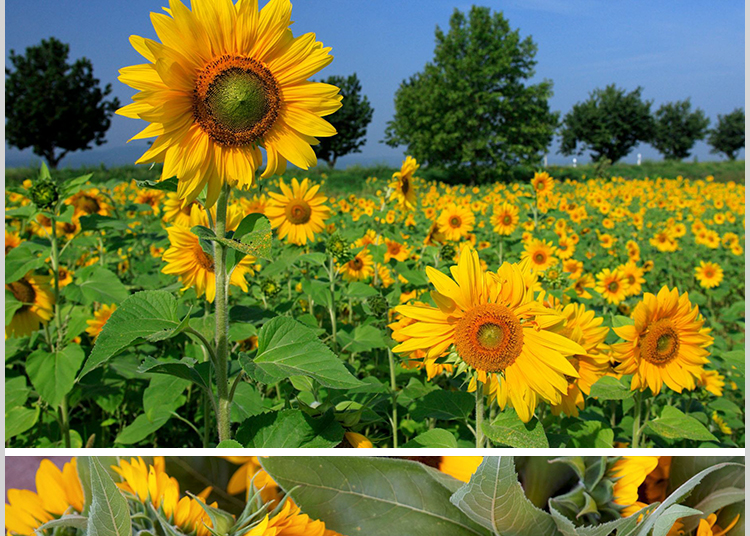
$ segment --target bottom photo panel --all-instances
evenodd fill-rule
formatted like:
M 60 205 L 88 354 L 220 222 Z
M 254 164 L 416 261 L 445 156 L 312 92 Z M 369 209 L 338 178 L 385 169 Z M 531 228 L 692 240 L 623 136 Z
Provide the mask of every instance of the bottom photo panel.
M 562 456 L 443 456 L 403 457 L 334 456 L 76 457 L 10 457 L 5 457 L 6 481 L 5 528 L 8 535 L 191 536 L 610 536 L 745 535 L 744 457 L 640 456 Z

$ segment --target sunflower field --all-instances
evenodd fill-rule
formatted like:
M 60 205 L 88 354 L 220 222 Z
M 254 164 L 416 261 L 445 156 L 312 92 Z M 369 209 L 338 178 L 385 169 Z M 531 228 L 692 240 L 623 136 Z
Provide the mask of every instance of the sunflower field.
M 98 534 L 146 533 L 161 536 L 217 535 L 234 536 L 325 536 L 386 535 L 482 536 L 512 534 L 519 536 L 583 536 L 593 534 L 627 536 L 739 536 L 744 534 L 744 457 L 640 456 L 607 457 L 465 456 L 398 458 L 360 456 L 310 457 L 122 457 L 75 457 L 60 467 L 44 458 L 36 473 L 37 491 L 8 489 L 5 527 L 9 534 L 87 534 L 87 528 L 96 528 Z
M 744 446 L 744 186 L 711 180 L 610 178 L 560 182 L 541 172 L 527 182 L 469 187 L 420 180 L 417 163 L 409 158 L 392 177 L 366 179 L 360 194 L 326 193 L 325 179 L 269 178 L 228 202 L 225 241 L 229 244 L 228 357 L 224 373 L 216 358 L 215 210 L 205 211 L 202 199 L 181 207 L 175 179 L 160 181 L 143 169 L 139 181 L 113 178 L 101 183 L 92 175 L 56 180 L 44 167 L 38 176 L 6 189 L 6 440 L 8 446 L 210 446 L 218 444 L 252 446 L 463 447 L 481 445 L 548 447 L 636 446 Z M 225 374 L 228 437 L 217 434 L 221 411 L 220 374 Z

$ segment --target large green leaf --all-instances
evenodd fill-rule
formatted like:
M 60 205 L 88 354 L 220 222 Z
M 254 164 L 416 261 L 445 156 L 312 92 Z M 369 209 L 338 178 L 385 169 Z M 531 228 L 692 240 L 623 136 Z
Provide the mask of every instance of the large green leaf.
M 248 448 L 319 448 L 334 447 L 340 443 L 344 435 L 344 430 L 335 419 L 332 412 L 327 413 L 323 416 L 314 418 L 298 410 L 290 409 L 277 412 L 268 412 L 253 416 L 245 420 L 237 431 L 236 439 Z
M 343 457 L 269 457 L 260 459 L 264 469 L 287 491 L 307 515 L 323 520 L 327 527 L 345 535 L 398 536 L 484 536 L 489 534 L 450 503 L 450 492 L 430 475 L 430 468 L 418 463 L 387 458 Z
M 457 448 L 457 442 L 453 433 L 443 429 L 436 428 L 423 433 L 417 436 L 401 446 L 403 448 Z
M 622 400 L 630 397 L 631 393 L 629 386 L 625 385 L 622 381 L 610 376 L 604 376 L 591 386 L 590 396 L 602 400 Z
M 512 456 L 490 456 L 485 458 L 468 483 L 451 496 L 451 502 L 457 506 L 473 520 L 497 534 L 505 536 L 532 536 L 545 535 L 554 536 L 557 532 L 555 523 L 550 515 L 534 506 L 526 497 L 517 476 Z
M 672 406 L 665 406 L 659 418 L 649 422 L 647 426 L 653 432 L 663 437 L 671 440 L 678 439 L 688 439 L 702 441 L 718 441 L 696 418 L 686 415 L 678 409 Z
M 548 448 L 549 444 L 543 427 L 535 416 L 529 423 L 523 423 L 514 411 L 510 409 L 506 410 L 498 414 L 495 420 L 490 423 L 484 422 L 482 428 L 485 434 L 491 441 L 512 447 L 519 448 Z
M 74 387 L 77 373 L 86 357 L 80 345 L 70 345 L 58 352 L 50 352 L 40 349 L 29 355 L 26 362 L 26 371 L 32 383 L 39 394 L 50 406 L 55 407 L 59 406 L 64 398 Z
M 172 414 L 171 410 L 164 408 L 159 410 L 153 411 L 148 415 L 144 413 L 136 417 L 136 419 L 122 430 L 115 439 L 115 443 L 127 445 L 137 443 L 143 440 L 166 424 Z
M 361 382 L 349 372 L 338 357 L 321 341 L 313 330 L 289 317 L 277 317 L 266 323 L 261 329 L 258 335 L 258 352 L 253 362 L 273 382 L 300 375 L 311 377 L 326 387 L 344 389 L 360 386 Z
M 126 499 L 117 487 L 107 471 L 96 457 L 86 457 L 79 459 L 79 463 L 87 463 L 90 477 L 92 500 L 89 511 L 88 536 L 131 536 L 132 534 L 128 504 Z
M 11 322 L 16 311 L 21 308 L 24 304 L 16 299 L 13 293 L 6 289 L 5 292 L 5 325 L 7 326 Z
M 72 299 L 89 305 L 95 302 L 106 304 L 118 304 L 127 298 L 129 294 L 128 290 L 115 273 L 101 266 L 93 265 L 76 272 L 75 284 L 66 286 L 65 295 Z
M 410 410 L 410 414 L 413 419 L 420 421 L 428 418 L 432 418 L 440 420 L 466 420 L 474 410 L 475 401 L 473 395 L 464 391 L 449 391 L 441 389 L 427 393 L 423 398 L 415 400 L 415 407 Z
M 20 406 L 10 408 L 6 406 L 5 413 L 5 439 L 7 440 L 28 430 L 36 424 L 39 418 L 40 410 L 37 405 L 33 409 Z
M 177 300 L 167 292 L 161 291 L 143 291 L 129 297 L 114 311 L 97 338 L 95 345 L 79 377 L 83 376 L 105 362 L 115 354 L 139 338 L 145 338 L 149 340 L 162 340 L 178 334 L 185 326 L 187 318 L 182 323 L 177 316 Z
M 5 255 L 5 283 L 8 284 L 17 281 L 22 278 L 30 271 L 40 268 L 45 264 L 44 258 L 38 254 L 44 248 L 38 244 L 26 240 Z

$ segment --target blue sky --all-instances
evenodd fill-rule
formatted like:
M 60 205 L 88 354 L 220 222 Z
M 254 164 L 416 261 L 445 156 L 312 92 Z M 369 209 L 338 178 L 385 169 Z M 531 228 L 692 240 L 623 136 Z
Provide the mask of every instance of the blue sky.
M 503 11 L 513 28 L 519 28 L 522 36 L 531 35 L 538 46 L 535 80 L 551 79 L 555 85 L 550 107 L 565 114 L 575 103 L 586 99 L 591 90 L 613 83 L 630 90 L 642 85 L 645 98 L 654 101 L 653 109 L 666 102 L 691 98 L 693 105 L 702 108 L 715 124 L 716 116 L 744 106 L 745 93 L 744 78 L 744 3 L 676 0 L 614 2 L 607 0 L 511 0 L 479 3 Z M 295 0 L 293 14 L 295 36 L 312 30 L 325 45 L 333 47 L 334 60 L 320 75 L 357 73 L 375 111 L 362 154 L 343 158 L 341 164 L 378 162 L 399 163 L 405 149 L 392 149 L 381 143 L 387 121 L 393 117 L 393 96 L 401 81 L 422 69 L 432 58 L 436 25 L 446 30 L 454 7 L 467 12 L 472 4 L 441 0 Z M 156 38 L 149 20 L 149 11 L 160 11 L 166 0 L 89 1 L 71 0 L 5 0 L 6 53 L 13 48 L 17 53 L 51 35 L 71 45 L 71 58 L 86 56 L 93 61 L 95 75 L 104 83 L 110 83 L 122 103 L 128 103 L 134 91 L 117 80 L 117 69 L 142 61 L 127 42 L 130 34 Z M 132 162 L 146 146 L 142 140 L 125 145 L 127 139 L 142 128 L 139 121 L 115 116 L 104 146 L 68 156 L 61 165 L 92 163 L 120 164 Z M 26 164 L 34 160 L 33 154 L 6 148 L 6 165 Z M 660 159 L 659 153 L 648 145 L 635 149 L 625 161 L 634 161 L 639 151 L 645 158 Z M 701 160 L 717 159 L 702 142 L 692 152 Z M 555 142 L 549 152 L 549 163 L 570 163 L 570 158 L 559 156 Z

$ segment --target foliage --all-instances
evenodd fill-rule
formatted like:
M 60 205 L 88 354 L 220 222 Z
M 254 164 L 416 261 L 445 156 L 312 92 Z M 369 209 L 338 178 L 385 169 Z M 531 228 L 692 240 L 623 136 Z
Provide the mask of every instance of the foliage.
M 690 99 L 682 101 L 667 103 L 659 107 L 654 116 L 654 131 L 651 143 L 667 160 L 680 160 L 690 156 L 690 151 L 697 140 L 702 140 L 706 133 L 709 121 L 701 109 L 691 110 Z
M 9 145 L 23 149 L 31 146 L 35 154 L 45 158 L 53 169 L 65 155 L 72 151 L 92 149 L 91 144 L 102 145 L 114 111 L 120 106 L 118 99 L 104 100 L 111 92 L 111 85 L 107 84 L 103 90 L 94 76 L 91 61 L 83 57 L 68 64 L 69 46 L 52 37 L 35 46 L 28 47 L 22 56 L 10 50 L 9 63 L 13 65 L 13 70 L 6 68 L 6 138 Z
M 710 130 L 707 141 L 712 148 L 711 152 L 723 154 L 731 161 L 735 160 L 740 149 L 744 148 L 745 144 L 745 115 L 743 109 L 738 108 L 728 114 L 724 115 L 719 115 L 717 124 L 714 128 Z
M 613 84 L 603 89 L 597 89 L 591 92 L 588 100 L 575 104 L 563 119 L 561 130 L 561 145 L 560 152 L 565 155 L 582 154 L 586 151 L 591 151 L 591 157 L 595 162 L 605 158 L 614 163 L 628 154 L 637 143 L 651 141 L 653 134 L 653 119 L 650 112 L 651 101 L 643 101 L 641 97 L 642 89 L 639 87 L 629 93 Z
M 325 119 L 337 130 L 336 136 L 320 138 L 318 145 L 313 146 L 317 157 L 327 162 L 330 168 L 334 168 L 339 157 L 361 152 L 361 148 L 366 142 L 365 136 L 374 112 L 366 95 L 362 95 L 362 87 L 357 75 L 353 73 L 347 77 L 339 76 L 331 76 L 321 81 L 339 87 L 343 99 L 341 108 Z
M 518 30 L 512 30 L 508 21 L 501 12 L 491 13 L 489 8 L 473 6 L 468 15 L 456 10 L 451 17 L 449 32 L 436 29 L 436 44 L 433 61 L 425 66 L 423 71 L 402 82 L 395 96 L 395 116 L 388 124 L 385 140 L 389 146 L 405 145 L 414 157 L 430 166 L 447 169 L 453 177 L 465 183 L 487 182 L 516 164 L 537 165 L 552 139 L 559 115 L 550 111 L 548 101 L 552 94 L 552 82 L 546 80 L 536 84 L 527 83 L 534 74 L 536 46 L 531 37 L 521 38 Z

